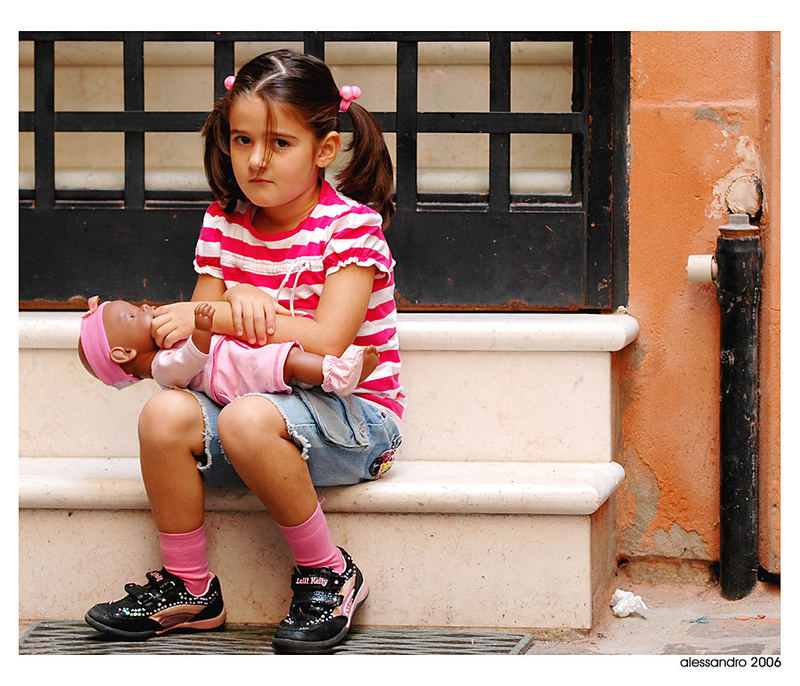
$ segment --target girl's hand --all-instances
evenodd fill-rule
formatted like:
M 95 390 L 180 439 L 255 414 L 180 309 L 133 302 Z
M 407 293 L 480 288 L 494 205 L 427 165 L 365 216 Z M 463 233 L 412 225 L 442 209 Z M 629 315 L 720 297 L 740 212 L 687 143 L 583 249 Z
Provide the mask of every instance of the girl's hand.
M 241 337 L 251 344 L 265 345 L 267 341 L 267 337 L 275 333 L 276 314 L 290 315 L 290 311 L 280 305 L 270 296 L 258 288 L 249 284 L 239 284 L 225 291 L 224 298 L 230 303 L 232 312 L 232 320 L 236 336 Z
M 156 308 L 151 326 L 151 332 L 157 345 L 161 348 L 169 349 L 177 342 L 191 336 L 194 330 L 195 321 L 194 312 L 197 303 L 189 301 L 173 303 Z

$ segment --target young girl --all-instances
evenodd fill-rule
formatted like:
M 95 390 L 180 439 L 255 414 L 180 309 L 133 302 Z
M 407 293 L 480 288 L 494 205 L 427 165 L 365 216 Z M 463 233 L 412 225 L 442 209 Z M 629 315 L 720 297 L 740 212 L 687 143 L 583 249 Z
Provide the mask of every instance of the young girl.
M 314 58 L 282 50 L 258 56 L 225 82 L 230 91 L 217 102 L 204 127 L 206 173 L 216 201 L 208 208 L 193 261 L 198 275 L 192 303 L 177 303 L 157 309 L 152 324 L 156 344 L 165 349 L 192 334 L 196 301 L 231 304 L 231 330 L 214 330 L 257 344 L 298 340 L 309 353 L 340 355 L 351 345 L 376 346 L 381 356 L 376 371 L 347 398 L 295 387 L 291 394 L 247 395 L 221 408 L 202 393 L 177 389 L 163 390 L 146 403 L 139 420 L 141 470 L 159 534 L 164 569 L 148 573 L 148 585 L 128 584 L 125 599 L 94 606 L 85 617 L 93 627 L 120 636 L 145 638 L 178 627 L 210 630 L 226 620 L 219 581 L 208 569 L 204 528 L 204 483 L 227 486 L 245 483 L 261 500 L 285 536 L 295 558 L 290 610 L 275 632 L 275 650 L 316 653 L 343 640 L 355 612 L 368 596 L 368 585 L 349 554 L 333 544 L 314 486 L 350 484 L 376 478 L 391 466 L 401 439 L 400 424 L 406 399 L 401 389 L 392 258 L 381 229 L 391 216 L 392 167 L 382 136 L 370 114 L 354 101 L 361 92 L 355 87 L 337 88 L 326 65 Z M 354 126 L 350 161 L 333 188 L 320 174 L 337 156 L 341 141 L 338 126 L 339 111 L 348 112 Z M 280 314 L 285 306 L 294 316 Z
M 80 359 L 87 371 L 107 385 L 121 389 L 146 378 L 153 378 L 161 387 L 185 387 L 204 392 L 220 405 L 224 405 L 245 394 L 291 392 L 290 383 L 321 386 L 324 391 L 344 396 L 352 393 L 377 367 L 379 355 L 375 346 L 362 347 L 350 346 L 341 357 L 321 356 L 304 351 L 297 341 L 254 347 L 230 337 L 211 333 L 216 311 L 209 303 L 199 303 L 194 310 L 194 329 L 190 338 L 168 350 L 159 350 L 151 333 L 154 308 L 146 303 L 139 307 L 122 300 L 100 303 L 97 295 L 88 300 L 90 310 L 82 318 L 78 350 Z

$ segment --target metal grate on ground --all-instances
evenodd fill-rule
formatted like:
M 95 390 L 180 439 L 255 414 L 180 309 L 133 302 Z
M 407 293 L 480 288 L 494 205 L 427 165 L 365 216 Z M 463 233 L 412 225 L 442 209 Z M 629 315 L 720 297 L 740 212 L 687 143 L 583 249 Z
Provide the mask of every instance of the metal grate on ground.
M 172 655 L 213 654 L 224 655 L 247 654 L 276 654 L 271 645 L 275 626 L 229 625 L 224 630 L 201 633 L 172 633 L 147 641 L 120 641 L 99 633 L 81 621 L 42 621 L 32 626 L 20 639 L 19 654 L 85 655 L 92 654 L 151 654 Z M 329 654 L 396 655 L 484 655 L 523 654 L 534 640 L 530 634 L 486 632 L 466 630 L 414 630 L 356 627 L 351 630 L 343 643 L 329 651 Z

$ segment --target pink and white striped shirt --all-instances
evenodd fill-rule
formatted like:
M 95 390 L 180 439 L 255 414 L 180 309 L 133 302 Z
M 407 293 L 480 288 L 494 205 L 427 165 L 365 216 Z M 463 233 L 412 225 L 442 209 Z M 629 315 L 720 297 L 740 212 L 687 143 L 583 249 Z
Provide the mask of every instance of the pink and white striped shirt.
M 352 263 L 377 269 L 366 316 L 353 343 L 359 346 L 375 345 L 380 353 L 380 363 L 376 370 L 356 388 L 355 394 L 384 408 L 399 421 L 405 406 L 405 396 L 399 381 L 400 361 L 394 295 L 394 262 L 381 228 L 381 216 L 373 210 L 338 193 L 328 182 L 323 180 L 318 204 L 308 217 L 295 228 L 282 233 L 265 235 L 257 233 L 250 222 L 254 208 L 248 201 L 239 201 L 231 214 L 226 213 L 217 201 L 208 208 L 197 244 L 194 264 L 196 272 L 222 279 L 227 288 L 244 283 L 259 287 L 296 315 L 313 318 L 327 276 Z

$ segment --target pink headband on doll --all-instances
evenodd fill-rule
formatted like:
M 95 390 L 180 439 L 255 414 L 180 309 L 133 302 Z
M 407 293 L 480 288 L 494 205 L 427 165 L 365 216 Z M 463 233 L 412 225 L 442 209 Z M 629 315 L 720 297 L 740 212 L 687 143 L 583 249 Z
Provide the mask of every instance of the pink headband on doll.
M 108 303 L 106 302 L 98 306 L 99 296 L 93 296 L 88 300 L 89 310 L 82 316 L 80 338 L 82 347 L 88 362 L 98 379 L 107 385 L 121 389 L 136 383 L 139 379 L 125 372 L 121 366 L 111 360 L 110 355 L 110 348 L 103 324 L 102 313 L 103 309 Z
M 343 112 L 347 111 L 351 103 L 360 97 L 362 92 L 358 86 L 352 85 L 345 85 L 340 89 L 339 93 L 342 99 L 339 107 L 339 111 Z

